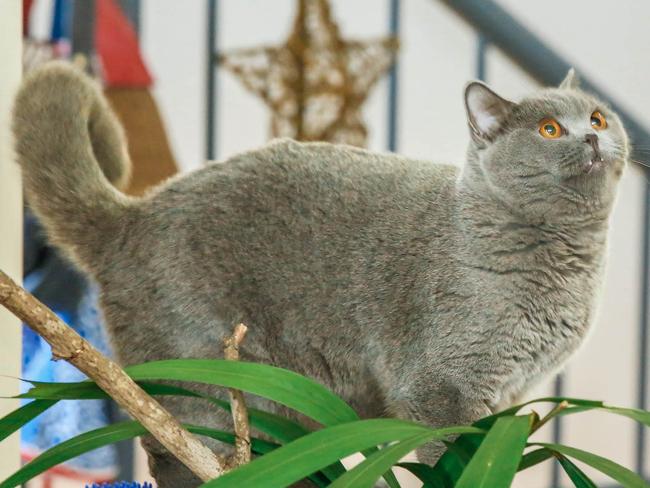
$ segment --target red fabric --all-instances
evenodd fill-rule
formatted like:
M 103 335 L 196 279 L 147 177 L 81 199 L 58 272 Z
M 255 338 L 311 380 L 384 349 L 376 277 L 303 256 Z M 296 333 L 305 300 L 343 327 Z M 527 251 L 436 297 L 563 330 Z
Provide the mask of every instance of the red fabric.
M 93 474 L 91 470 L 87 472 L 69 467 L 63 464 L 58 465 L 48 469 L 42 476 L 42 483 L 41 488 L 51 488 L 55 479 L 56 478 L 61 477 L 65 479 L 69 479 L 100 484 L 114 481 L 114 477 L 110 477 L 103 475 Z M 29 462 L 36 458 L 38 454 L 31 452 L 21 452 L 21 460 L 24 462 Z
M 22 23 L 23 29 L 23 36 L 27 37 L 28 33 L 29 23 L 29 18 L 31 10 L 33 4 L 33 0 L 23 0 L 22 4 L 23 12 L 22 17 L 23 25 Z
M 104 82 L 108 87 L 149 87 L 152 83 L 152 79 L 141 57 L 135 30 L 114 0 L 97 0 L 96 9 L 96 20 L 95 43 L 97 52 L 102 65 Z

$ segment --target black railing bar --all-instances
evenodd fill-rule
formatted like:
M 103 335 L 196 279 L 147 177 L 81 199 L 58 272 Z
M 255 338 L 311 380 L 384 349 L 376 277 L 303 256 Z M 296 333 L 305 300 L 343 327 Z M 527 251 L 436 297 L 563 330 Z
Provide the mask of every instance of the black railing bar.
M 398 127 L 398 77 L 399 73 L 398 68 L 398 53 L 389 72 L 387 123 L 387 147 L 389 151 L 394 152 L 397 150 Z M 389 34 L 398 38 L 400 30 L 400 16 L 401 4 L 400 0 L 389 0 Z
M 206 68 L 207 72 L 206 89 L 206 124 L 205 128 L 206 146 L 206 161 L 213 161 L 216 157 L 216 74 L 217 66 L 215 63 L 214 53 L 217 52 L 217 33 L 218 11 L 217 0 L 207 0 L 207 17 L 208 21 L 207 32 L 207 51 Z

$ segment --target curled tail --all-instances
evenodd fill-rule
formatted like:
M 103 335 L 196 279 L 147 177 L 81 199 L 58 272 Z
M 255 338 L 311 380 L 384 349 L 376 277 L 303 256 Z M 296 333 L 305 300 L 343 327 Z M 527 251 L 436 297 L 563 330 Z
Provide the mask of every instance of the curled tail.
M 16 97 L 13 114 L 13 127 L 17 159 L 22 168 L 24 187 L 28 202 L 44 224 L 52 241 L 66 250 L 83 265 L 91 267 L 107 240 L 115 236 L 131 200 L 115 188 L 125 186 L 128 179 L 130 166 L 124 133 L 98 86 L 88 77 L 67 63 L 55 62 L 33 71 L 25 78 Z

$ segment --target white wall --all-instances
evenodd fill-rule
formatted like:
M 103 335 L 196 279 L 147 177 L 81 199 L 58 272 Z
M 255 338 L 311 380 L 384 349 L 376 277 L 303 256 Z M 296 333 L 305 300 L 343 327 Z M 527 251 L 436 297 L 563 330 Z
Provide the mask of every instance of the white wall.
M 463 84 L 474 76 L 476 37 L 472 30 L 435 0 L 402 0 L 402 49 L 400 61 L 399 151 L 410 156 L 461 163 L 468 138 L 461 97 Z M 544 1 L 500 0 L 501 4 L 532 30 L 611 94 L 650 127 L 650 65 L 646 59 L 650 51 L 650 37 L 647 33 L 650 3 L 636 0 Z M 598 326 L 587 344 L 567 368 L 567 393 L 573 396 L 607 400 L 612 404 L 633 406 L 636 400 L 638 329 L 640 295 L 643 175 L 634 167 L 625 175 L 613 220 L 609 271 L 602 301 Z M 184 2 L 182 11 L 176 0 L 143 0 L 142 30 L 145 54 L 157 79 L 156 93 L 171 135 L 172 144 L 184 169 L 201 166 L 204 155 L 205 34 L 206 10 L 204 1 Z M 220 0 L 219 44 L 225 48 L 281 42 L 289 32 L 294 4 L 293 0 Z M 268 112 L 258 100 L 247 94 L 231 74 L 220 72 L 218 76 L 219 93 L 217 146 L 219 159 L 264 143 L 268 133 Z M 632 422 L 601 415 L 583 415 L 565 420 L 565 443 L 589 449 L 633 467 L 634 428 Z M 378 36 L 388 31 L 388 0 L 333 0 L 333 10 L 346 37 Z M 499 52 L 491 48 L 488 54 L 487 79 L 504 96 L 515 98 L 535 88 L 535 83 Z M 370 147 L 381 151 L 386 145 L 386 82 L 378 84 L 365 108 L 370 134 Z M 522 476 L 518 485 L 532 488 L 548 486 L 548 468 Z M 552 392 L 549 384 L 539 387 L 536 396 Z M 598 483 L 605 482 L 604 477 L 596 476 Z
M 22 273 L 22 198 L 19 172 L 12 155 L 9 126 L 11 101 L 20 79 L 21 67 L 21 14 L 22 2 L 18 0 L 2 0 L 0 4 L 0 195 L 0 268 L 15 280 L 20 281 Z M 0 392 L 3 397 L 18 394 L 18 378 L 21 371 L 21 333 L 20 322 L 0 305 Z M 19 437 L 15 433 L 12 437 L 0 443 L 0 480 L 4 479 L 19 467 Z M 19 402 L 2 398 L 0 402 L 0 418 L 17 407 Z

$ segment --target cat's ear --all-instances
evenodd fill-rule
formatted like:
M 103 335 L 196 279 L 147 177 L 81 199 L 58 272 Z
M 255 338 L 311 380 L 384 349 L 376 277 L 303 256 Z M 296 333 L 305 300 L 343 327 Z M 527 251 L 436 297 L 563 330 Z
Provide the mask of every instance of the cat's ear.
M 570 68 L 567 74 L 564 79 L 559 86 L 560 89 L 577 89 L 580 85 L 580 81 L 578 76 L 574 68 Z
M 509 112 L 515 103 L 503 98 L 498 95 L 482 82 L 474 81 L 468 84 L 465 89 L 465 100 L 468 122 L 473 137 L 482 140 L 490 140 L 490 136 L 500 127 Z

